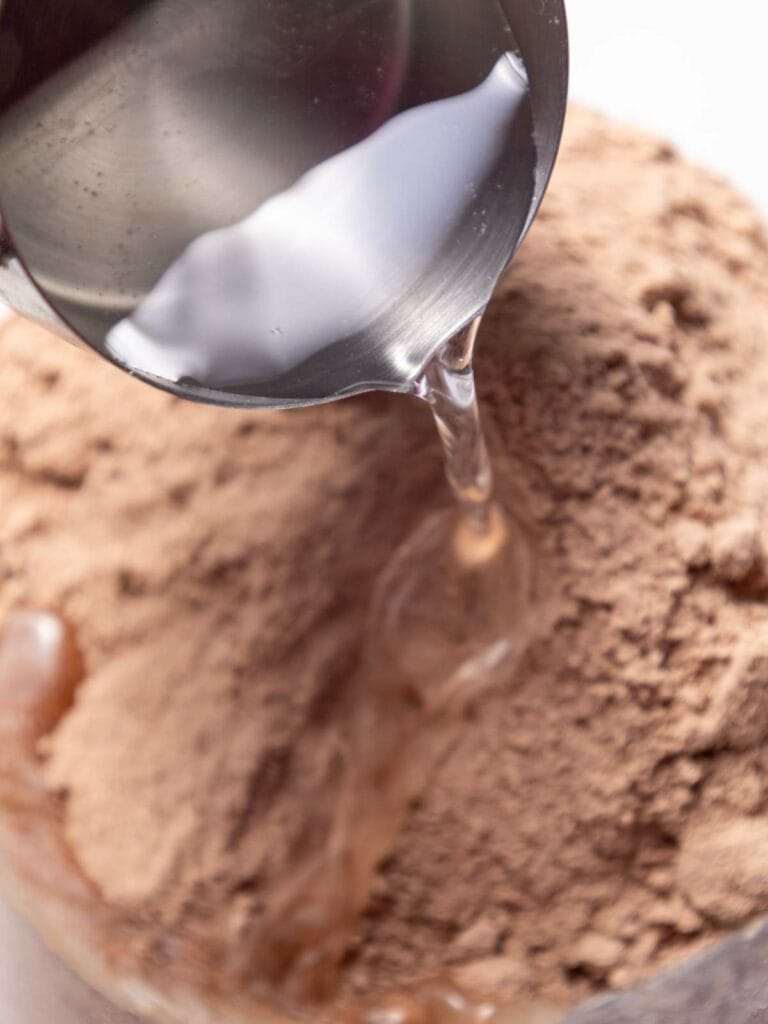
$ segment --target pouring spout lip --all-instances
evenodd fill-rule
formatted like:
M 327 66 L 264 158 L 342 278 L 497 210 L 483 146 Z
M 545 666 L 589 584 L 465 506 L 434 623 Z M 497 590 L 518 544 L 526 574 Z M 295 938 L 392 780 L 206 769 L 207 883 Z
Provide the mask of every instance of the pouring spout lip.
M 362 381 L 341 389 L 336 394 L 301 398 L 270 398 L 242 392 L 208 388 L 200 384 L 185 382 L 176 382 L 131 368 L 95 349 L 96 354 L 105 358 L 114 366 L 140 381 L 186 402 L 233 409 L 260 409 L 285 410 L 321 406 L 375 392 L 383 392 L 395 394 L 411 394 L 413 381 L 403 382 L 385 379 Z

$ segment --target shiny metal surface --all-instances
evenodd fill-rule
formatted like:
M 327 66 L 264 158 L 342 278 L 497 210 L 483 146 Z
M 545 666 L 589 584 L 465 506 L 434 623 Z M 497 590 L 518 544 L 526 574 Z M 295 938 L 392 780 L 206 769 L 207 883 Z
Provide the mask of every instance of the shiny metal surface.
M 563 0 L 277 0 L 0 0 L 0 290 L 12 304 L 148 381 L 184 397 L 230 405 L 288 405 L 318 402 L 373 388 L 406 390 L 436 350 L 481 310 L 535 215 L 556 156 L 564 116 L 567 76 L 567 38 Z M 448 235 L 435 234 L 433 258 L 413 265 L 412 279 L 390 280 L 378 306 L 365 305 L 367 320 L 339 314 L 339 336 L 305 352 L 297 336 L 295 360 L 279 349 L 294 343 L 278 322 L 253 348 L 276 349 L 274 364 L 222 364 L 229 333 L 220 315 L 210 318 L 215 370 L 156 372 L 162 362 L 131 363 L 132 352 L 109 342 L 116 325 L 125 324 L 180 264 L 188 292 L 174 299 L 172 343 L 183 348 L 185 324 L 194 323 L 200 337 L 212 302 L 243 330 L 242 295 L 258 308 L 260 252 L 239 266 L 255 268 L 253 280 L 235 268 L 220 291 L 210 285 L 222 271 L 220 260 L 206 271 L 207 290 L 198 287 L 186 257 L 202 239 L 244 223 L 307 176 L 397 126 L 398 119 L 476 90 L 489 80 L 506 48 L 521 53 L 530 81 L 529 95 L 511 112 L 504 144 L 482 168 L 471 204 L 457 213 Z M 449 176 L 454 161 L 445 160 L 417 182 L 427 207 Z M 291 286 L 304 317 L 314 318 L 306 275 Z M 366 295 L 390 274 L 374 260 L 364 284 Z M 337 267 L 328 294 L 345 290 L 348 278 Z M 456 164 L 464 158 L 462 133 L 456 137 Z M 318 249 L 317 267 L 327 266 L 326 252 Z M 290 244 L 307 232 L 294 226 Z M 415 242 L 425 234 L 414 226 Z
M 628 992 L 612 993 L 575 1009 L 566 1016 L 560 1024 L 763 1024 L 768 1018 L 768 922 L 761 920 Z

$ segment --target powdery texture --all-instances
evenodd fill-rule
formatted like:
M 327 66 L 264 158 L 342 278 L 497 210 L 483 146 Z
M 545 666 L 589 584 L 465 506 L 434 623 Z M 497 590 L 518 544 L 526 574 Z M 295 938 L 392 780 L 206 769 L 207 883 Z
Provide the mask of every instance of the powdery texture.
M 667 146 L 580 112 L 572 115 L 559 171 L 538 223 L 490 310 L 480 343 L 479 378 L 503 496 L 522 518 L 535 546 L 542 630 L 508 684 L 477 702 L 436 775 L 428 779 L 396 847 L 380 869 L 368 909 L 345 962 L 349 992 L 396 984 L 451 964 L 467 984 L 496 996 L 576 1000 L 598 986 L 624 986 L 768 907 L 764 868 L 768 847 L 768 566 L 765 500 L 768 489 L 768 251 L 757 217 L 725 184 L 679 161 Z M 365 606 L 375 579 L 396 543 L 430 510 L 448 503 L 437 443 L 426 409 L 396 397 L 373 396 L 311 411 L 249 414 L 187 406 L 149 390 L 18 321 L 3 331 L 0 393 L 1 605 L 58 607 L 78 626 L 90 670 L 76 705 L 47 743 L 49 784 L 62 798 L 69 841 L 81 866 L 109 902 L 142 923 L 136 956 L 173 956 L 159 938 L 167 926 L 192 939 L 215 961 L 268 908 L 273 881 L 323 841 L 322 815 L 338 773 L 337 713 L 358 658 Z

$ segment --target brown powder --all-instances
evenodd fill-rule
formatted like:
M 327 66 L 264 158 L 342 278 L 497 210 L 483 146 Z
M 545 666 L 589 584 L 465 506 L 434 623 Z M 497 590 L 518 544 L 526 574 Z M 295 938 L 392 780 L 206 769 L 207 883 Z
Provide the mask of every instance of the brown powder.
M 349 992 L 393 985 L 449 965 L 468 986 L 495 996 L 576 1000 L 599 986 L 624 986 L 768 907 L 768 887 L 761 872 L 768 850 L 768 523 L 763 512 L 768 484 L 768 249 L 757 217 L 726 185 L 678 160 L 667 146 L 580 112 L 572 116 L 561 164 L 541 218 L 488 314 L 480 345 L 479 378 L 503 496 L 533 538 L 541 630 L 512 678 L 472 706 L 446 757 L 424 787 L 396 846 L 380 868 L 369 905 L 344 961 Z M 172 966 L 171 928 L 219 968 L 227 950 L 243 953 L 254 923 L 268 914 L 277 883 L 323 845 L 340 775 L 344 701 L 359 658 L 365 611 L 375 580 L 396 545 L 429 510 L 447 504 L 437 442 L 426 410 L 401 398 L 373 396 L 311 411 L 249 414 L 186 406 L 143 387 L 18 321 L 1 334 L 4 370 L 0 385 L 1 606 L 55 606 L 76 623 L 90 672 L 73 709 L 46 744 L 49 786 L 62 797 L 68 840 L 85 874 L 134 927 L 136 958 Z

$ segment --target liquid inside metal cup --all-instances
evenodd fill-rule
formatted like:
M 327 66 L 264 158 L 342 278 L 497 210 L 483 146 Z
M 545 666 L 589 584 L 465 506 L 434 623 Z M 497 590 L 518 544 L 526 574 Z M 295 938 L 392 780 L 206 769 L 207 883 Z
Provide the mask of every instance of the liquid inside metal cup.
M 183 0 L 0 0 L 0 291 L 19 309 L 45 322 L 147 381 L 188 398 L 233 405 L 303 405 L 375 388 L 406 390 L 439 348 L 480 312 L 535 216 L 554 162 L 565 112 L 567 45 L 563 0 L 309 0 L 305 3 Z

